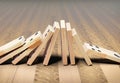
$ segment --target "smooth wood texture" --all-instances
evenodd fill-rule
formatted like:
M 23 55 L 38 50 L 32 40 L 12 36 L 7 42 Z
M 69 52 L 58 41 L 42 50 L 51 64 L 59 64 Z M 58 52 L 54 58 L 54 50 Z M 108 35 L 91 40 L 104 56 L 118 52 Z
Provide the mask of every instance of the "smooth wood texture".
M 11 51 L 16 49 L 17 48 L 21 46 L 25 43 L 25 39 L 24 36 L 22 36 L 18 38 L 13 40 L 10 42 L 0 47 L 0 56 L 1 56 Z
M 55 30 L 52 37 L 49 45 L 46 53 L 45 56 L 43 63 L 43 65 L 48 65 L 51 55 L 53 50 L 58 36 L 60 29 L 59 23 L 58 22 L 54 22 L 54 27 L 53 27 Z
M 67 47 L 68 49 L 67 44 L 67 39 L 66 34 L 67 36 L 66 32 L 67 30 L 65 24 L 65 20 L 61 20 L 60 22 L 61 30 L 61 38 L 62 52 L 62 57 L 63 65 L 67 65 L 68 64 L 67 57 L 67 49 L 68 51 Z
M 16 72 L 18 67 L 17 66 L 9 65 L 4 65 L 0 66 L 0 71 L 1 75 L 2 75 L 0 79 L 0 83 L 12 83 Z
M 66 23 L 67 31 L 67 35 L 68 45 L 70 57 L 70 62 L 73 66 L 75 63 L 75 56 L 73 46 L 73 42 L 72 31 L 70 23 Z
M 76 47 L 78 47 L 80 51 L 82 54 L 82 55 L 84 58 L 87 64 L 88 65 L 92 65 L 92 63 L 88 55 L 86 55 L 88 54 L 84 52 L 86 52 L 83 47 L 83 42 L 80 40 L 78 35 L 75 29 L 72 29 L 72 34 L 73 38 L 75 41 L 77 45 Z
M 32 66 L 27 66 L 27 68 L 25 64 L 21 64 L 23 65 L 19 65 L 16 72 L 15 71 L 15 76 L 12 83 L 24 83 L 29 82 L 30 83 L 34 83 L 34 79 L 36 67 L 35 65 L 31 67 Z M 24 78 L 25 75 L 29 75 L 25 77 Z
M 108 80 L 109 83 L 119 83 L 120 81 L 119 76 L 120 78 L 120 69 L 118 65 L 111 64 L 113 65 L 109 64 L 101 64 L 100 66 L 103 71 L 103 72 Z M 108 70 L 109 68 L 109 72 Z M 112 72 L 111 73 L 111 71 L 112 71 Z
M 66 21 L 71 23 L 73 29 L 74 28 L 75 28 L 82 42 L 86 42 L 94 44 L 107 49 L 116 51 L 116 52 L 120 53 L 120 36 L 119 38 L 120 32 L 120 1 L 118 0 L 0 0 L 0 46 L 1 46 L 14 39 L 22 35 L 26 38 L 30 36 L 33 33 L 40 30 L 43 33 L 48 24 L 53 24 L 54 21 L 58 21 L 62 19 L 66 20 Z M 97 56 L 89 55 L 90 58 L 92 58 L 93 66 L 90 66 L 86 65 L 85 61 L 80 59 L 83 59 L 81 52 L 77 49 L 75 51 L 80 58 L 76 59 L 76 64 L 78 67 L 80 78 L 82 83 L 106 83 L 110 82 L 111 79 L 108 79 L 107 75 L 105 75 L 104 72 L 109 72 L 114 73 L 114 77 L 118 75 L 119 74 L 114 72 L 116 71 L 112 71 L 108 70 L 114 68 L 113 65 L 117 65 L 119 67 L 114 67 L 116 68 L 120 68 L 120 64 L 107 60 L 101 59 L 100 57 L 96 59 Z M 59 79 L 58 60 L 55 63 L 54 61 L 56 58 L 51 57 L 52 61 L 51 65 L 47 66 L 43 66 L 41 59 L 42 58 L 37 58 L 38 60 L 38 65 L 37 63 L 33 64 L 37 66 L 35 73 L 36 73 L 34 78 L 28 79 L 27 83 L 31 80 L 34 79 L 34 83 L 46 83 L 44 82 L 53 83 L 60 83 Z M 15 72 L 20 73 L 17 68 L 21 68 L 20 64 L 16 66 L 12 66 L 11 64 L 3 64 L 5 65 L 0 65 L 0 83 L 12 83 L 13 78 L 19 78 L 19 75 L 16 76 Z M 55 46 L 56 48 L 53 53 L 56 52 L 57 54 L 57 48 L 61 45 L 56 43 Z M 26 78 L 28 76 L 33 76 L 30 74 L 26 74 L 22 77 Z M 102 64 L 105 64 L 104 68 L 100 68 Z M 112 78 L 113 81 L 114 80 L 119 80 L 119 78 Z M 29 67 L 26 65 L 23 67 L 26 68 L 26 72 L 28 69 L 25 67 Z M 60 56 L 61 56 L 60 51 L 62 51 L 58 49 L 59 51 Z M 61 42 L 59 39 L 57 40 Z M 75 48 L 76 46 L 74 42 Z M 111 64 L 111 67 L 107 67 L 110 66 Z M 72 82 L 72 79 L 68 79 L 71 80 Z M 20 81 L 20 79 L 17 80 Z M 33 71 L 32 69 L 31 72 Z
M 54 31 L 52 26 L 48 25 L 48 26 L 44 32 L 43 34 L 43 38 L 42 43 L 36 50 L 33 54 L 29 59 L 27 62 L 28 65 L 32 65 L 32 64 L 37 57 L 45 46 L 49 41 L 50 40 L 52 36 Z
M 67 65 L 69 66 L 63 66 L 61 62 L 59 62 L 59 74 L 60 82 L 58 83 L 81 83 L 81 81 L 79 73 L 77 66 L 73 66 Z
M 80 62 L 79 60 L 77 67 L 78 65 L 78 70 L 80 75 L 81 81 L 83 83 L 97 83 L 95 82 L 100 83 L 108 83 L 108 81 L 106 77 L 107 76 L 105 76 L 103 71 L 98 63 L 94 63 L 94 65 L 90 66 L 86 65 L 82 59 Z M 87 74 L 87 75 L 86 76 L 86 74 Z

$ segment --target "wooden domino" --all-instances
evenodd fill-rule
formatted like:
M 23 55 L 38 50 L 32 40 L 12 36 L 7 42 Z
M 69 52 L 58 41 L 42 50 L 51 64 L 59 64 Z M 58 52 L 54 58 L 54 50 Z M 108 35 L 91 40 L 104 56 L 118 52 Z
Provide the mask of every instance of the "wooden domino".
M 29 47 L 36 43 L 37 42 L 43 42 L 41 41 L 42 35 L 40 31 L 39 31 L 37 32 L 28 38 L 26 39 L 28 40 L 26 40 L 24 45 L 18 49 L 5 56 L 0 59 L 0 64 L 1 64 L 11 58 L 20 53 L 24 51 Z
M 73 66 L 75 63 L 75 57 L 73 49 L 73 42 L 72 31 L 70 23 L 66 23 L 67 31 L 68 44 L 69 51 L 70 55 L 70 61 Z
M 62 57 L 63 65 L 67 65 L 68 64 L 67 57 L 67 49 L 68 51 L 67 43 L 66 30 L 65 21 L 63 20 L 60 21 L 61 29 L 61 39 L 62 43 L 61 41 L 62 47 Z
M 12 51 L 17 48 L 21 46 L 25 43 L 25 39 L 24 36 L 22 36 L 18 38 L 13 40 L 13 41 L 10 42 L 0 47 L 0 56 L 1 56 L 11 51 Z
M 116 52 L 110 50 L 104 49 L 106 48 L 98 47 L 98 46 L 87 43 L 83 43 L 85 44 L 83 46 L 87 53 L 87 54 L 99 56 L 103 58 L 105 58 L 116 62 L 120 63 L 120 54 Z
M 52 37 L 49 45 L 46 53 L 45 56 L 43 63 L 43 65 L 48 65 L 50 58 L 51 55 L 54 47 L 59 33 L 60 27 L 58 22 L 54 22 L 54 24 L 53 28 L 55 29 L 54 34 Z
M 75 41 L 77 45 L 76 47 L 78 47 L 81 52 L 81 53 L 85 60 L 88 65 L 92 65 L 92 63 L 90 59 L 87 54 L 86 52 L 85 54 L 85 51 L 83 47 L 82 48 L 83 44 L 81 40 L 80 40 L 78 35 L 75 29 L 73 27 L 72 32 L 73 39 L 75 40 Z
M 14 65 L 21 61 L 24 57 L 28 56 L 35 48 L 39 46 L 42 42 L 38 42 L 40 41 L 37 42 L 31 46 L 29 47 L 27 48 L 29 49 L 27 49 L 22 53 L 18 56 L 12 61 L 12 65 L 13 63 Z
M 53 34 L 54 30 L 52 26 L 48 25 L 48 26 L 44 32 L 43 35 L 43 39 L 41 44 L 36 50 L 33 54 L 29 59 L 27 62 L 28 65 L 32 65 L 32 64 L 37 57 L 40 53 L 47 43 L 51 38 Z

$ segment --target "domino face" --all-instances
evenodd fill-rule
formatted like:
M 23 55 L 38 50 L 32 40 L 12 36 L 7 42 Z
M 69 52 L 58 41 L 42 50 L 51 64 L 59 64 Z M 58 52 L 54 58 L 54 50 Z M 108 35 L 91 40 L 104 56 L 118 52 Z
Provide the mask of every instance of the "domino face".
M 66 23 L 67 31 L 71 31 L 72 32 L 70 23 Z
M 38 41 L 43 38 L 41 32 L 39 31 L 35 33 L 31 36 L 26 39 L 25 44 L 26 45 L 28 45 L 28 47 L 33 43 L 37 41 Z
M 13 41 L 10 42 L 0 47 L 0 56 L 1 56 L 17 48 L 21 46 L 25 43 L 25 39 L 24 36 L 22 36 L 18 38 L 13 40 Z
M 52 33 L 53 31 L 54 33 L 54 30 L 52 26 L 50 25 L 48 25 L 48 26 L 44 32 L 43 35 L 43 39 L 45 39 L 51 30 Z
M 109 50 L 108 50 L 104 48 L 93 45 L 92 44 L 84 43 L 84 46 L 88 49 L 86 50 L 91 50 L 101 54 L 105 54 L 106 56 L 106 58 L 110 59 L 115 61 L 120 62 L 120 54 L 116 52 Z M 114 59 L 112 59 L 112 58 L 113 58 Z
M 65 28 L 65 20 L 61 20 L 60 22 L 61 28 Z
M 55 28 L 60 29 L 60 27 L 59 22 L 57 22 L 55 21 L 53 25 L 53 28 L 54 30 L 57 29 Z
M 72 30 L 72 36 L 78 35 L 77 34 L 77 33 L 74 27 Z
M 43 35 L 43 39 L 41 44 L 36 50 L 32 56 L 31 56 L 27 62 L 28 65 L 32 65 L 32 64 L 42 50 L 45 46 L 51 37 L 53 35 L 54 31 L 53 27 L 50 25 L 48 25 L 48 26 L 44 32 Z
M 42 35 L 40 31 L 37 32 L 33 34 L 33 35 L 28 38 L 26 39 L 28 40 L 26 40 L 24 45 L 18 49 L 14 51 L 0 59 L 0 64 L 1 64 L 11 58 L 25 50 L 33 45 L 37 42 L 42 42 L 41 39 L 42 39 Z
M 42 42 L 39 41 L 37 42 L 36 43 L 32 45 L 27 49 L 18 56 L 12 61 L 12 64 L 16 64 L 21 61 L 24 57 L 29 55 L 35 48 L 39 46 Z M 36 34 L 37 34 L 37 33 L 36 32 Z

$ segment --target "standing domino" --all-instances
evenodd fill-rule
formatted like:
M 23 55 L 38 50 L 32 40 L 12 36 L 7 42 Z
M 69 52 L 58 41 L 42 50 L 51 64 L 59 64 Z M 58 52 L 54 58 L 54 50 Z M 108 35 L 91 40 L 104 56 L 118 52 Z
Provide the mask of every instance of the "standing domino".
M 70 55 L 70 61 L 73 66 L 75 63 L 75 57 L 73 49 L 73 42 L 72 31 L 70 23 L 66 23 L 67 31 L 68 44 L 69 51 Z
M 65 21 L 63 20 L 60 21 L 61 29 L 61 39 L 62 43 L 61 41 L 62 47 L 62 55 L 63 65 L 67 65 L 68 64 L 67 57 L 67 52 L 68 50 L 67 43 L 66 30 Z

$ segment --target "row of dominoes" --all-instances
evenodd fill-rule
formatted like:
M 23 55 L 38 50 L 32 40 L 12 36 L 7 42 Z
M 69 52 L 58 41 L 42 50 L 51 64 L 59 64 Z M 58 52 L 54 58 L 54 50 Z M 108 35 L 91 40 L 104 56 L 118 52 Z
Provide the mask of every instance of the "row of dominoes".
M 36 49 L 34 53 L 29 58 L 27 62 L 28 65 L 32 65 L 32 64 L 38 56 L 44 47 L 49 43 L 47 50 L 45 54 L 44 60 L 43 63 L 44 65 L 48 65 L 50 58 L 56 42 L 57 38 L 60 32 L 61 35 L 61 39 L 60 37 L 61 43 L 62 50 L 61 48 L 62 56 L 62 60 L 64 65 L 67 65 L 68 63 L 67 57 L 67 52 L 69 49 L 70 61 L 73 66 L 75 63 L 75 56 L 73 46 L 73 40 L 74 40 L 78 48 L 81 52 L 81 53 L 85 60 L 88 65 L 92 65 L 92 63 L 88 55 L 97 55 L 101 57 L 105 58 L 118 62 L 120 62 L 120 54 L 116 53 L 116 52 L 105 49 L 97 46 L 86 43 L 83 43 L 80 39 L 75 29 L 74 28 L 72 29 L 70 24 L 68 21 L 66 24 L 64 20 L 61 20 L 59 25 L 59 22 L 54 22 L 53 26 L 49 25 L 48 26 L 45 30 L 43 34 L 39 31 L 35 33 L 31 36 L 25 40 L 26 39 L 22 36 L 0 47 L 0 64 L 4 63 L 4 62 L 13 57 L 16 56 L 16 57 L 12 62 L 12 64 L 16 64 L 21 61 L 24 57 L 29 56 L 30 53 L 35 49 Z M 49 41 L 51 42 L 48 42 Z

